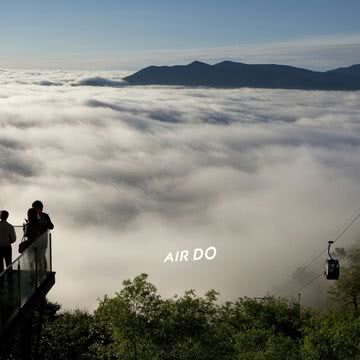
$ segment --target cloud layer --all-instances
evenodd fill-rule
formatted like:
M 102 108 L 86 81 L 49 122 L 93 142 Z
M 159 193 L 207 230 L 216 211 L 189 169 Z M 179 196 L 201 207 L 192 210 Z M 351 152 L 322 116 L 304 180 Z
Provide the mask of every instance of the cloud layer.
M 164 295 L 172 295 L 189 288 L 204 290 L 215 287 L 226 297 L 262 295 L 280 283 L 287 281 L 296 267 L 321 251 L 358 207 L 360 200 L 359 182 L 360 176 L 360 136 L 359 110 L 360 92 L 312 92 L 250 89 L 232 90 L 178 88 L 174 87 L 110 87 L 70 86 L 74 84 L 91 85 L 83 79 L 105 79 L 107 84 L 120 83 L 122 74 L 107 73 L 2 71 L 0 75 L 0 180 L 2 191 L 0 207 L 8 209 L 13 223 L 21 223 L 33 199 L 42 199 L 55 223 L 54 242 L 54 266 L 57 273 L 57 282 L 51 297 L 69 307 L 78 306 L 92 308 L 98 297 L 115 292 L 125 278 L 147 271 Z M 218 257 L 211 262 L 163 264 L 168 251 L 212 246 L 218 247 Z M 350 244 L 358 238 L 360 227 L 355 226 L 340 245 Z M 322 260 L 314 266 L 314 272 L 322 268 Z

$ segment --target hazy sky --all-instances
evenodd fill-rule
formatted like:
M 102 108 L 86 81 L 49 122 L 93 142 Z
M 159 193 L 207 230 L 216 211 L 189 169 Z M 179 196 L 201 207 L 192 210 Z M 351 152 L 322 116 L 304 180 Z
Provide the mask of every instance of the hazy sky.
M 311 67 L 325 68 L 334 65 L 323 61 L 330 58 L 329 53 L 324 54 L 323 46 L 331 47 L 330 52 L 340 57 L 335 64 L 346 65 L 358 59 L 360 28 L 358 17 L 360 10 L 360 2 L 355 0 L 336 1 L 332 0 L 303 1 L 281 0 L 274 1 L 262 0 L 241 1 L 235 0 L 159 1 L 78 0 L 74 1 L 19 0 L 2 2 L 0 18 L 0 67 L 46 68 L 133 69 L 151 63 L 166 63 L 183 62 L 197 58 L 212 61 L 228 58 L 253 62 L 281 61 L 293 64 L 295 59 L 283 54 L 292 55 L 296 46 L 297 58 L 310 44 L 312 57 L 301 58 L 295 64 Z M 284 55 L 279 58 L 273 56 L 279 52 Z M 274 49 L 269 53 L 268 45 Z

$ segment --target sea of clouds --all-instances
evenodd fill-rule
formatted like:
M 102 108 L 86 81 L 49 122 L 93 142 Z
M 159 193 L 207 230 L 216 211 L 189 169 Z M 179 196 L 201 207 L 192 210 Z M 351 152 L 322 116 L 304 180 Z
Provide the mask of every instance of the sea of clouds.
M 360 206 L 360 92 L 332 92 L 244 89 L 230 90 L 171 87 L 131 87 L 122 81 L 123 72 L 29 71 L 0 70 L 0 208 L 9 210 L 12 224 L 22 224 L 27 209 L 35 199 L 42 199 L 55 224 L 53 254 L 57 282 L 49 297 L 68 308 L 79 307 L 91 309 L 104 294 L 112 294 L 120 288 L 122 280 L 146 272 L 164 295 L 171 296 L 193 287 L 201 293 L 210 288 L 218 289 L 225 298 L 232 299 L 238 296 L 260 296 L 289 280 L 297 267 L 305 264 L 326 247 L 327 241 L 333 239 Z M 169 252 L 184 249 L 204 248 L 215 246 L 218 252 L 215 260 L 183 263 L 162 263 Z M 337 245 L 348 246 L 360 238 L 360 225 L 355 224 Z M 316 273 L 322 270 L 323 257 L 310 269 Z M 291 295 L 282 288 L 278 295 Z

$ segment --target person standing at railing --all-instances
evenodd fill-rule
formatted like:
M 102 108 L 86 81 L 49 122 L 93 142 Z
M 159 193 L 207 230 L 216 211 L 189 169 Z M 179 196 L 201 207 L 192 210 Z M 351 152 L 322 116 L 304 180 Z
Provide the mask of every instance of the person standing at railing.
M 39 222 L 36 209 L 32 208 L 29 208 L 27 214 L 27 218 L 24 231 L 24 235 L 28 241 L 29 246 L 39 237 L 41 233 L 40 226 L 40 222 Z
M 48 230 L 52 230 L 54 229 L 54 225 L 51 220 L 49 215 L 48 214 L 43 212 L 43 203 L 39 200 L 37 200 L 33 202 L 32 207 L 37 210 L 37 215 L 40 225 L 40 230 L 42 233 Z
M 32 207 L 37 211 L 37 217 L 39 222 L 40 234 L 43 234 L 48 231 L 54 229 L 54 225 L 51 220 L 49 215 L 43 211 L 43 207 L 44 209 L 43 203 L 39 200 L 33 201 Z M 42 271 L 46 271 L 48 263 L 47 264 L 46 253 L 48 240 L 44 238 L 39 242 L 38 246 L 38 250 L 39 268 Z
M 12 262 L 12 249 L 11 244 L 16 241 L 16 234 L 13 226 L 7 222 L 9 214 L 6 210 L 2 210 L 0 214 L 0 272 L 4 271 L 4 259 L 6 264 L 6 268 L 10 266 Z
M 39 238 L 41 234 L 40 228 L 40 224 L 38 218 L 36 209 L 32 208 L 28 209 L 26 222 L 24 225 L 24 234 L 26 246 L 22 251 L 27 251 L 27 258 L 29 262 L 30 268 L 31 282 L 35 283 L 37 278 L 36 269 L 40 270 L 39 269 L 39 256 L 38 245 L 33 245 Z

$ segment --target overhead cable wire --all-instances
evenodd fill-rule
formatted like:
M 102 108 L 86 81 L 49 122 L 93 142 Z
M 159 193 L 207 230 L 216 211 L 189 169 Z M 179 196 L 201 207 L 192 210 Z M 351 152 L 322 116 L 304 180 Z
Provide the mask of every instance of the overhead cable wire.
M 359 212 L 352 219 L 349 223 L 333 241 L 333 243 L 337 242 L 348 230 L 360 217 L 360 212 Z M 323 272 L 313 278 L 291 295 L 293 298 L 294 294 L 299 293 L 304 289 L 310 285 L 316 280 L 322 276 Z M 310 263 L 303 268 L 303 271 L 305 271 L 319 259 L 327 250 L 327 248 L 325 248 L 322 252 L 315 257 Z M 360 244 L 360 240 L 351 246 L 350 251 L 346 256 L 350 255 L 353 250 Z M 356 245 L 355 247 L 353 246 Z
M 350 222 L 333 241 L 333 243 L 337 242 L 348 230 L 360 217 L 360 212 L 358 213 L 357 213 L 355 217 L 354 216 Z M 327 248 L 325 248 L 321 253 L 316 256 L 310 263 L 303 268 L 303 271 L 305 271 L 319 259 L 327 250 Z

